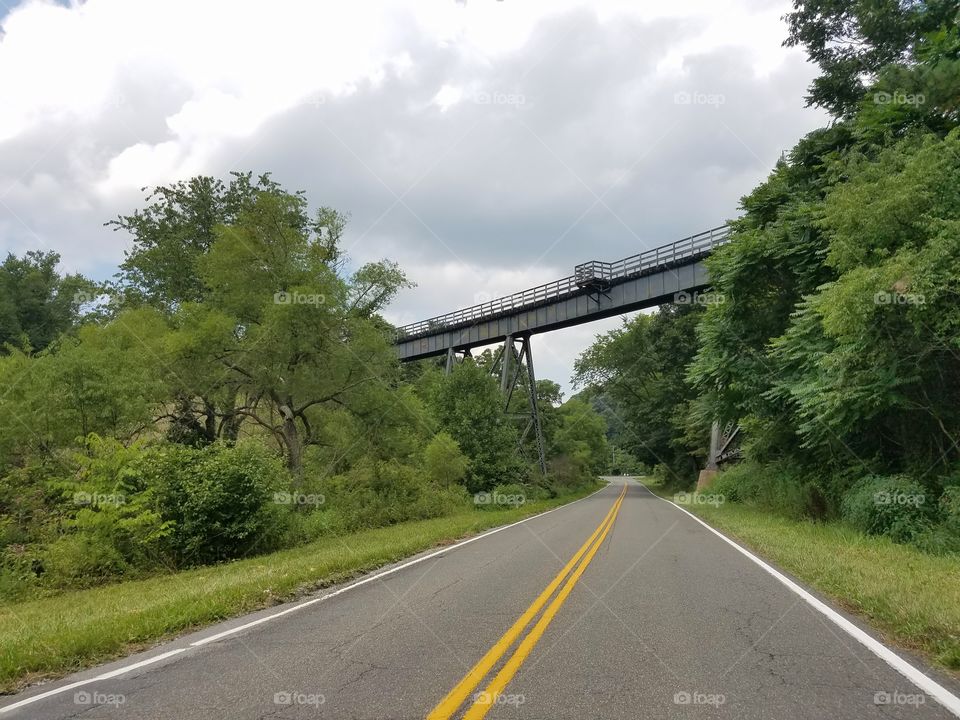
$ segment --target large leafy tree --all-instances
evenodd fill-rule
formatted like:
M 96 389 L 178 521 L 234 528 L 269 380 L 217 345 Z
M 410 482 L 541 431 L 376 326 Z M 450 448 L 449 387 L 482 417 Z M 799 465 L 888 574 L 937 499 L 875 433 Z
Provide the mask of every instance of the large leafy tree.
M 880 72 L 892 64 L 915 62 L 930 34 L 955 21 L 960 4 L 954 0 L 794 0 L 794 10 L 786 16 L 789 30 L 786 46 L 804 46 L 810 59 L 819 65 L 821 73 L 813 82 L 807 99 L 809 104 L 824 107 L 837 117 L 849 117 L 855 114 L 868 88 Z
M 61 258 L 54 252 L 31 251 L 19 258 L 10 253 L 0 266 L 0 353 L 5 353 L 7 345 L 30 351 L 39 351 L 49 346 L 63 333 L 73 328 L 78 323 L 82 306 L 94 298 L 95 284 L 78 274 L 61 275 L 56 268 Z
M 436 374 L 425 378 L 425 393 L 440 427 L 453 438 L 471 462 L 466 485 L 471 492 L 487 491 L 497 484 L 516 482 L 525 478 L 525 468 L 517 452 L 518 434 L 504 410 L 502 397 L 496 380 L 490 373 L 485 363 L 468 359 L 458 365 L 449 376 L 443 377 Z
M 185 303 L 177 310 L 175 339 L 184 358 L 199 359 L 207 369 L 201 380 L 205 393 L 221 392 L 230 400 L 224 412 L 251 420 L 275 437 L 292 471 L 300 473 L 305 447 L 324 443 L 322 409 L 338 408 L 362 417 L 377 411 L 383 393 L 393 391 L 399 369 L 383 322 L 374 315 L 406 281 L 402 273 L 391 263 L 376 263 L 363 267 L 350 279 L 342 279 L 336 272 L 337 249 L 329 245 L 326 235 L 296 223 L 301 204 L 299 196 L 263 191 L 231 224 L 217 227 L 215 240 L 196 265 L 207 297 L 203 303 Z
M 335 210 L 323 206 L 312 216 L 303 192 L 289 193 L 266 173 L 255 178 L 250 172 L 233 172 L 229 182 L 208 176 L 200 176 L 153 189 L 147 194 L 145 207 L 107 222 L 106 226 L 131 234 L 133 244 L 120 268 L 114 290 L 124 303 L 148 304 L 169 313 L 185 302 L 200 302 L 207 297 L 208 289 L 200 272 L 200 263 L 218 238 L 218 228 L 234 224 L 263 195 L 288 198 L 282 224 L 300 233 L 311 233 L 333 263 L 340 259 L 336 247 L 347 218 Z
M 347 218 L 326 206 L 312 214 L 303 192 L 289 193 L 266 173 L 255 178 L 252 173 L 233 173 L 229 182 L 204 175 L 151 190 L 145 207 L 106 223 L 115 230 L 129 232 L 133 241 L 111 290 L 114 296 L 110 309 L 116 313 L 125 308 L 147 305 L 178 321 L 193 322 L 191 333 L 178 332 L 172 340 L 177 349 L 165 371 L 174 396 L 168 413 L 170 438 L 183 443 L 204 444 L 219 438 L 235 440 L 245 415 L 237 411 L 237 388 L 218 366 L 211 364 L 199 338 L 211 329 L 209 316 L 196 321 L 190 306 L 223 298 L 223 289 L 211 286 L 211 274 L 217 275 L 210 262 L 251 261 L 255 258 L 220 253 L 222 259 L 211 261 L 211 252 L 226 228 L 237 227 L 242 220 L 247 229 L 239 232 L 238 239 L 260 221 L 259 232 L 273 232 L 277 238 L 310 236 L 311 252 L 320 257 L 331 272 L 339 269 L 344 259 L 337 247 Z M 242 273 L 259 270 L 259 274 L 281 272 L 272 266 L 274 259 L 269 253 L 255 260 L 261 264 L 254 269 L 237 266 L 220 268 L 225 273 L 233 273 L 232 312 L 251 286 L 240 280 Z M 264 198 L 276 199 L 278 210 L 271 215 L 257 218 L 257 207 L 264 207 Z M 366 285 L 377 287 L 377 267 L 363 271 L 375 277 Z M 373 296 L 368 314 L 374 312 L 384 298 Z M 396 274 L 383 282 L 397 281 Z M 395 270 L 388 263 L 378 267 Z M 274 224 L 269 229 L 262 226 L 265 222 Z
M 960 394 L 960 191 L 960 129 L 942 140 L 934 136 L 911 137 L 884 151 L 875 162 L 853 157 L 849 164 L 849 179 L 828 193 L 820 223 L 829 241 L 827 263 L 839 276 L 803 301 L 785 334 L 774 341 L 772 357 L 778 373 L 770 396 L 787 403 L 796 413 L 800 435 L 806 445 L 824 454 L 850 452 L 855 458 L 875 460 L 886 470 L 946 471 L 952 461 L 960 459 L 960 414 L 957 410 Z

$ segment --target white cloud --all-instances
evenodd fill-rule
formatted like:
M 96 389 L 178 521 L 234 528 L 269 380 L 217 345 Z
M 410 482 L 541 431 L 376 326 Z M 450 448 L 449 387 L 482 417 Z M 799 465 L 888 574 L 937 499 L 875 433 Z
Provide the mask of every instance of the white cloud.
M 346 241 L 356 262 L 387 256 L 399 260 L 421 287 L 399 297 L 391 316 L 402 322 L 472 304 L 477 296 L 513 292 L 569 273 L 575 261 L 619 258 L 721 222 L 735 212 L 737 199 L 766 174 L 780 153 L 823 118 L 801 104 L 813 70 L 797 51 L 781 48 L 787 0 L 687 0 L 681 3 L 566 0 L 373 0 L 364 3 L 242 2 L 223 0 L 91 0 L 66 7 L 39 0 L 25 0 L 0 21 L 0 249 L 19 253 L 36 246 L 59 250 L 65 267 L 107 277 L 121 259 L 127 239 L 102 227 L 103 221 L 137 206 L 141 188 L 201 173 L 223 176 L 230 170 L 274 171 L 278 181 L 307 191 L 309 199 L 353 213 Z M 545 337 L 546 355 L 567 362 L 597 328 L 592 326 Z M 714 101 L 676 103 L 678 92 Z

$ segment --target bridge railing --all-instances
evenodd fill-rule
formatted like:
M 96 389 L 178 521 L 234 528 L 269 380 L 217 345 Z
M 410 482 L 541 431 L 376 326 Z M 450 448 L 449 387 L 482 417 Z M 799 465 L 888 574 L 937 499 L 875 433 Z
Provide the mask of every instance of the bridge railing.
M 398 338 L 412 337 L 495 317 L 525 308 L 564 298 L 582 292 L 585 288 L 605 285 L 704 256 L 729 239 L 729 227 L 721 226 L 642 253 L 613 262 L 591 261 L 577 265 L 573 275 L 552 282 L 476 305 L 397 328 Z

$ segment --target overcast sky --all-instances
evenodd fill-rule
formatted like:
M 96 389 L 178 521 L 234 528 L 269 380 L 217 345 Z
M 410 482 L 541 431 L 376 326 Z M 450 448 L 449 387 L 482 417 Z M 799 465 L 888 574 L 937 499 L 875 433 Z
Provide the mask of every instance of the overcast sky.
M 571 274 L 573 264 L 589 259 L 614 260 L 717 225 L 736 215 L 738 202 L 801 135 L 826 122 L 822 113 L 802 107 L 805 90 L 815 72 L 798 50 L 781 48 L 789 2 L 766 0 L 685 0 L 674 2 L 599 0 L 369 0 L 364 2 L 96 0 L 78 3 L 0 0 L 0 252 L 53 249 L 61 253 L 63 269 L 105 280 L 114 273 L 130 238 L 102 227 L 104 221 L 139 206 L 142 187 L 204 174 L 224 176 L 231 170 L 269 171 L 286 187 L 305 190 L 312 205 L 332 205 L 352 215 L 345 241 L 354 264 L 384 257 L 398 260 L 419 287 L 401 294 L 387 316 L 400 325 Z M 619 324 L 613 319 L 534 338 L 539 375 L 567 384 L 573 360 L 597 333 Z

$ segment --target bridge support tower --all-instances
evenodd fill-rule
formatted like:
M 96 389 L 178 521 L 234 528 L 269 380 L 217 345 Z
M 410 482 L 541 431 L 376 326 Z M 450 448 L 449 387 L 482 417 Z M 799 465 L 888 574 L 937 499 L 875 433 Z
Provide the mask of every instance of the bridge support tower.
M 542 429 L 539 412 L 534 365 L 529 334 L 507 336 L 503 346 L 495 358 L 493 369 L 494 374 L 499 373 L 501 390 L 504 400 L 504 409 L 509 412 L 511 400 L 518 387 L 527 394 L 529 411 L 513 417 L 527 420 L 519 441 L 521 449 L 532 431 L 536 449 L 538 465 L 542 474 L 546 474 L 546 460 Z

